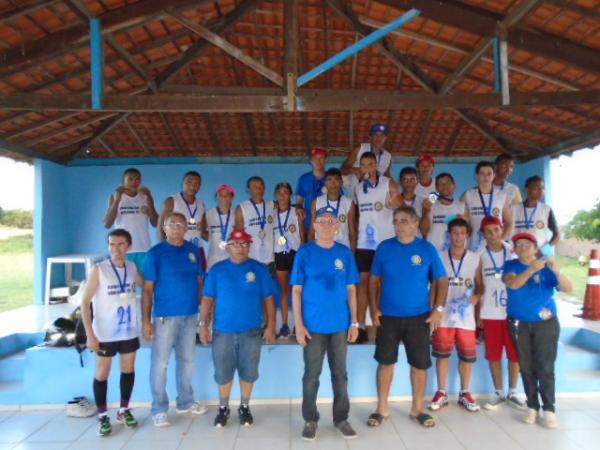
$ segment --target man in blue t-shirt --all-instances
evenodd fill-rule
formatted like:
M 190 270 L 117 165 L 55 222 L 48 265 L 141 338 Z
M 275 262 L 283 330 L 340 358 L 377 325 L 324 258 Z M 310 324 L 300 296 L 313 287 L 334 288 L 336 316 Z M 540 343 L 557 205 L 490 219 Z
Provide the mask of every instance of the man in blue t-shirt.
M 297 183 L 296 190 L 296 199 L 297 197 L 296 207 L 299 218 L 304 221 L 305 230 L 309 230 L 311 223 L 311 215 L 310 213 L 313 200 L 326 192 L 326 188 L 325 183 L 326 179 L 325 172 L 325 167 L 327 160 L 327 152 L 324 148 L 316 147 L 311 150 L 310 161 L 313 170 L 300 176 Z
M 528 410 L 523 418 L 524 423 L 532 424 L 536 422 L 540 405 L 540 396 L 543 403 L 542 408 L 544 412 L 543 425 L 548 428 L 555 428 L 559 425 L 555 413 L 555 380 L 554 365 L 556 360 L 560 327 L 558 322 L 554 294 L 556 287 L 564 292 L 571 292 L 573 288 L 571 281 L 561 273 L 556 260 L 549 258 L 545 261 L 537 258 L 538 249 L 537 240 L 533 234 L 525 232 L 516 234 L 512 238 L 518 259 L 507 261 L 504 266 L 504 281 L 507 287 L 507 311 L 509 328 L 516 344 L 520 362 L 520 370 L 527 401 Z
M 400 341 L 404 343 L 408 362 L 411 367 L 412 401 L 410 417 L 426 427 L 434 426 L 435 422 L 432 416 L 424 412 L 424 397 L 427 378 L 427 370 L 431 365 L 430 348 L 430 332 L 440 326 L 443 315 L 448 286 L 448 280 L 443 263 L 435 247 L 431 243 L 416 237 L 420 220 L 413 207 L 403 206 L 394 211 L 394 224 L 396 236 L 380 243 L 376 250 L 372 266 L 369 287 L 370 308 L 373 324 L 378 327 L 375 356 L 378 363 L 377 376 L 378 401 L 377 410 L 369 416 L 367 423 L 371 427 L 379 426 L 389 414 L 388 399 Z M 432 311 L 431 302 L 435 305 Z
M 212 354 L 215 371 L 214 378 L 219 387 L 219 409 L 214 421 L 215 427 L 221 428 L 226 426 L 230 414 L 229 401 L 234 375 L 237 369 L 240 384 L 241 400 L 238 410 L 239 421 L 242 426 L 249 426 L 253 424 L 253 417 L 249 407 L 249 403 L 254 383 L 258 378 L 258 368 L 262 344 L 263 304 L 266 312 L 265 340 L 269 343 L 275 342 L 275 307 L 272 278 L 265 265 L 248 257 L 252 236 L 240 228 L 234 228 L 227 242 L 228 259 L 214 265 L 207 276 L 202 301 L 200 327 L 200 339 L 203 344 L 208 344 L 210 340 L 209 320 L 213 311 L 214 320 L 212 327 Z
M 354 342 L 358 335 L 356 287 L 359 277 L 354 257 L 347 246 L 335 242 L 335 236 L 340 226 L 335 210 L 329 206 L 316 211 L 314 224 L 316 239 L 301 247 L 296 254 L 290 281 L 292 288 L 293 307 L 297 341 L 303 348 L 305 367 L 303 379 L 303 394 L 302 413 L 305 423 L 302 433 L 302 439 L 310 441 L 315 439 L 319 415 L 316 404 L 320 376 L 325 353 L 328 357 L 334 394 L 333 411 L 334 424 L 344 438 L 350 439 L 358 436 L 347 420 L 350 408 L 347 387 L 347 375 L 346 364 L 347 342 Z
M 153 400 L 151 409 L 154 425 L 160 427 L 169 425 L 167 414 L 169 401 L 166 390 L 166 376 L 171 350 L 175 350 L 177 386 L 176 411 L 182 413 L 204 414 L 207 407 L 193 400 L 192 377 L 194 366 L 196 330 L 197 326 L 198 308 L 201 296 L 203 272 L 198 248 L 183 238 L 187 229 L 187 219 L 183 214 L 172 212 L 165 218 L 164 229 L 166 240 L 152 247 L 146 255 L 144 271 L 144 287 L 142 300 L 143 332 L 146 340 L 152 341 L 150 376 L 151 391 Z

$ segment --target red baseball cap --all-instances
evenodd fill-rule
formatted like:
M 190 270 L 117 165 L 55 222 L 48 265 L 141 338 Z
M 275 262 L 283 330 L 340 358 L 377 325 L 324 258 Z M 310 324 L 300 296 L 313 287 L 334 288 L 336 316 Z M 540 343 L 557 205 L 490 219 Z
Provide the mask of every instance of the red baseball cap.
M 512 238 L 512 241 L 514 245 L 518 240 L 523 239 L 529 240 L 529 241 L 533 243 L 537 246 L 537 241 L 536 237 L 532 234 L 527 232 L 516 233 Z
M 238 228 L 234 228 L 231 233 L 228 240 L 228 243 L 241 242 L 252 243 L 252 236 L 245 231 L 244 229 Z
M 235 196 L 235 191 L 232 185 L 228 184 L 221 184 L 217 186 L 216 191 L 217 194 L 222 191 L 225 191 L 229 193 L 233 196 Z
M 418 167 L 422 162 L 426 161 L 433 165 L 435 165 L 435 161 L 433 157 L 431 155 L 427 154 L 420 155 L 416 162 L 416 166 Z
M 503 223 L 500 217 L 492 216 L 485 216 L 482 220 L 480 225 L 480 229 L 483 230 L 484 227 L 490 225 L 497 225 L 501 227 L 503 227 Z
M 326 149 L 321 147 L 313 147 L 311 151 L 311 157 L 316 156 L 322 156 L 327 157 L 328 154 Z

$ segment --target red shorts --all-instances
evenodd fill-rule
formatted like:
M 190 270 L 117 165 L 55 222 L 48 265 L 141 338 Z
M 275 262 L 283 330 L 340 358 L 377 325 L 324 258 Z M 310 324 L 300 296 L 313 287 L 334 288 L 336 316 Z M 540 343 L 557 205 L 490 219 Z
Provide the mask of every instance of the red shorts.
M 434 357 L 441 358 L 448 358 L 451 354 L 456 345 L 459 360 L 466 362 L 474 362 L 476 359 L 476 341 L 475 330 L 467 330 L 459 328 L 440 327 L 433 332 L 432 353 Z
M 514 362 L 519 362 L 519 360 L 516 349 L 509 332 L 507 320 L 483 320 L 484 341 L 486 352 L 486 359 L 491 362 L 501 361 L 503 348 L 506 348 L 506 355 L 509 361 Z

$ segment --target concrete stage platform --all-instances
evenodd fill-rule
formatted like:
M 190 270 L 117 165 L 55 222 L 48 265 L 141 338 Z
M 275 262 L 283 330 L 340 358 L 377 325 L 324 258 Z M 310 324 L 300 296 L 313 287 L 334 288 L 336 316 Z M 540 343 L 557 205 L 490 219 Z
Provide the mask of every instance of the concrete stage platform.
M 74 396 L 85 395 L 91 398 L 95 355 L 88 350 L 83 353 L 84 367 L 80 367 L 79 357 L 74 348 L 51 348 L 34 346 L 42 340 L 44 327 L 55 318 L 69 313 L 74 308 L 70 305 L 51 305 L 47 306 L 31 306 L 0 315 L 0 405 L 13 408 L 22 405 L 61 405 Z M 573 316 L 580 310 L 577 305 L 559 302 L 559 314 L 562 326 L 557 369 L 557 393 L 600 393 L 600 323 L 582 320 Z M 260 368 L 260 377 L 255 386 L 253 397 L 256 401 L 273 402 L 284 402 L 300 398 L 303 364 L 301 347 L 294 343 L 263 345 Z M 377 363 L 373 360 L 374 344 L 352 345 L 348 353 L 349 391 L 354 400 L 368 400 L 376 397 L 374 377 Z M 198 345 L 196 353 L 196 366 L 194 380 L 195 395 L 199 400 L 214 401 L 217 397 L 217 387 L 213 379 L 213 368 L 210 347 Z M 138 404 L 147 404 L 151 399 L 148 379 L 150 356 L 149 343 L 144 343 L 138 354 L 136 366 L 136 382 L 133 398 Z M 483 346 L 478 347 L 478 360 L 473 368 L 472 393 L 488 393 L 493 391 Z M 407 364 L 402 345 L 391 395 L 396 398 L 403 398 L 410 394 Z M 119 384 L 118 364 L 109 381 L 109 402 L 118 402 Z M 451 394 L 459 390 L 456 355 L 452 356 L 448 387 Z M 320 398 L 332 397 L 328 367 L 325 363 L 321 381 Z M 168 377 L 168 391 L 171 398 L 175 398 L 174 364 L 170 365 Z M 428 394 L 432 394 L 436 387 L 435 372 L 433 368 L 429 372 Z M 236 387 L 232 395 L 236 399 L 239 395 Z

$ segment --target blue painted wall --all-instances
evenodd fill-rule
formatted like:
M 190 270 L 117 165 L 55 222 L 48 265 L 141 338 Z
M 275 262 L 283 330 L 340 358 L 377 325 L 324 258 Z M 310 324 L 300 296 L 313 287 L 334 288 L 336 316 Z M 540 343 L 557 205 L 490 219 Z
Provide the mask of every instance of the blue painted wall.
M 245 180 L 252 175 L 260 175 L 266 180 L 268 197 L 272 197 L 272 190 L 277 182 L 288 181 L 295 187 L 296 181 L 301 174 L 310 170 L 309 164 L 298 161 L 271 163 L 256 159 L 244 159 L 235 164 L 220 162 L 200 162 L 196 159 L 173 158 L 169 159 L 109 160 L 82 160 L 69 168 L 40 160 L 35 162 L 36 191 L 34 221 L 35 231 L 35 303 L 43 303 L 43 288 L 46 257 L 70 253 L 101 253 L 105 251 L 105 230 L 102 223 L 109 196 L 120 183 L 123 171 L 128 167 L 135 166 L 142 171 L 142 183 L 150 188 L 159 211 L 165 198 L 180 190 L 181 178 L 186 171 L 195 170 L 202 174 L 203 180 L 200 195 L 208 207 L 214 206 L 214 191 L 217 185 L 226 182 L 235 186 L 238 202 L 247 198 L 245 191 Z M 453 174 L 457 182 L 457 194 L 461 193 L 475 184 L 474 170 L 475 160 L 456 160 L 437 164 L 436 173 L 446 171 Z M 545 158 L 532 161 L 516 168 L 512 180 L 522 185 L 525 179 L 532 174 L 548 175 L 549 160 Z M 394 160 L 393 171 L 395 178 L 402 166 L 413 164 L 414 159 L 400 158 Z M 341 160 L 332 161 L 332 166 L 340 166 Z M 152 235 L 156 241 L 156 233 L 153 228 Z

